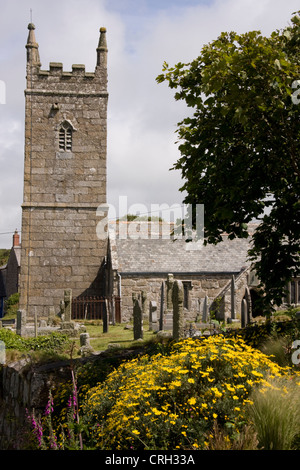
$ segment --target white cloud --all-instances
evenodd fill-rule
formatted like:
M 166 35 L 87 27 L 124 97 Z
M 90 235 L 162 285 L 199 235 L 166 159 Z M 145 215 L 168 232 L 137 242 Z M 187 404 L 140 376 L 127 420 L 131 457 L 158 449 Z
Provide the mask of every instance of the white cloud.
M 0 233 L 14 230 L 21 225 L 20 216 L 23 183 L 24 113 L 24 100 L 27 28 L 32 10 L 43 69 L 47 69 L 51 61 L 63 62 L 65 70 L 70 70 L 73 63 L 84 63 L 89 72 L 95 67 L 99 28 L 103 26 L 107 27 L 109 80 L 108 147 L 108 188 L 109 202 L 117 204 L 119 195 L 128 195 L 129 203 L 143 203 L 150 207 L 152 203 L 177 203 L 183 199 L 178 190 L 182 183 L 180 174 L 168 171 L 179 156 L 175 141 L 176 123 L 182 119 L 186 111 L 183 104 L 174 101 L 173 94 L 165 84 L 157 85 L 155 79 L 161 70 L 164 59 L 172 65 L 178 61 L 187 62 L 198 56 L 203 44 L 213 40 L 223 31 L 233 30 L 240 32 L 259 28 L 267 36 L 273 30 L 286 26 L 293 12 L 298 9 L 298 0 L 217 0 L 213 1 L 187 0 L 159 0 L 53 0 L 49 2 L 38 0 L 0 0 L 2 23 L 0 33 L 0 79 L 6 82 L 6 105 L 0 105 Z M 0 247 L 10 247 L 11 235 L 7 237 L 0 236 Z

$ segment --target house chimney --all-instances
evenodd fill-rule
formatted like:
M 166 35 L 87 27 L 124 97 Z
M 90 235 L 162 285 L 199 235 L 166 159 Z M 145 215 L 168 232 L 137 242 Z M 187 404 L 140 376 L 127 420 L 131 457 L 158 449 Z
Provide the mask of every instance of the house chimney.
M 14 233 L 13 238 L 13 247 L 17 247 L 20 246 L 20 237 L 17 231 L 17 229 Z

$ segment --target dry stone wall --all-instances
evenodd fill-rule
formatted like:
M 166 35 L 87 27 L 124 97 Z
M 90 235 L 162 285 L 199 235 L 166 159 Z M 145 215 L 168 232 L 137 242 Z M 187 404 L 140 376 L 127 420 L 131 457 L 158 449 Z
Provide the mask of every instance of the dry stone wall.
M 49 391 L 52 386 L 71 379 L 70 366 L 66 363 L 42 365 L 34 367 L 27 358 L 23 360 L 0 367 L 0 450 L 20 450 L 24 444 L 24 431 L 26 427 L 27 413 L 34 409 L 36 414 L 44 412 L 49 396 Z

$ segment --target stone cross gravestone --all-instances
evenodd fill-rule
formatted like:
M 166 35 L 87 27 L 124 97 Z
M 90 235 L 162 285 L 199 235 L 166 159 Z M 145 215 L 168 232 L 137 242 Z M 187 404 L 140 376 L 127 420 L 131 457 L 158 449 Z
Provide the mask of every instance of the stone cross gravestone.
M 172 274 L 168 274 L 167 279 L 167 283 L 166 281 L 167 287 L 167 310 L 171 310 L 172 308 L 172 304 L 173 300 L 172 297 L 172 293 L 174 282 L 174 275 Z
M 65 316 L 64 321 L 67 322 L 71 322 L 72 316 L 72 290 L 70 289 L 68 289 L 64 291 L 64 301 L 65 309 L 64 314 Z
M 150 301 L 149 306 L 149 330 L 152 331 L 158 331 L 158 324 L 157 307 L 157 303 L 154 301 Z

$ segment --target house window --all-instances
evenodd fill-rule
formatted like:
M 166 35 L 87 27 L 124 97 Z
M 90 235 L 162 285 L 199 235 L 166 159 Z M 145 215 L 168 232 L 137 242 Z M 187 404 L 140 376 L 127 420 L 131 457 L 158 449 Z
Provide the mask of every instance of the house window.
M 66 121 L 62 123 L 62 124 L 59 131 L 59 150 L 63 152 L 70 151 L 72 151 L 72 134 L 73 130 L 71 125 L 67 122 Z

